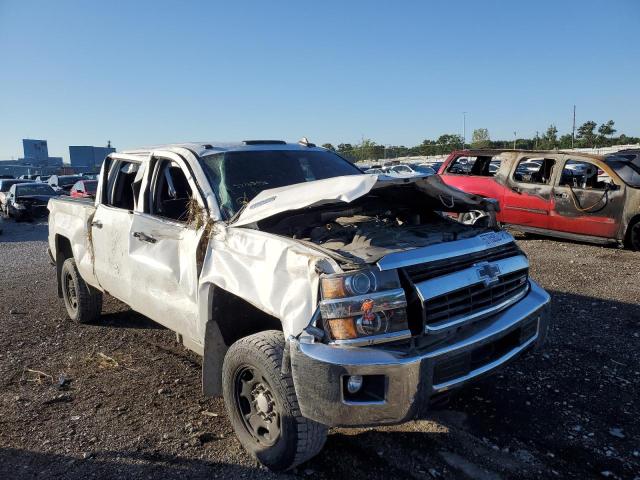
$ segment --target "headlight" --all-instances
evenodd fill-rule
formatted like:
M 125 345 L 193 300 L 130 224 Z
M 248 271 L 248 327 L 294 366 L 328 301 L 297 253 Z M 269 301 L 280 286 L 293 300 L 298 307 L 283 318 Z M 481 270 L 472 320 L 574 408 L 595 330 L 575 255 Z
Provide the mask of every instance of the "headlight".
M 406 312 L 406 297 L 400 284 L 397 271 L 360 270 L 355 272 L 324 276 L 321 280 L 322 301 L 320 303 L 320 309 L 325 329 L 334 343 L 361 344 L 381 343 L 410 337 Z
M 22 210 L 26 208 L 25 205 L 18 203 L 14 203 L 14 207 L 17 209 Z

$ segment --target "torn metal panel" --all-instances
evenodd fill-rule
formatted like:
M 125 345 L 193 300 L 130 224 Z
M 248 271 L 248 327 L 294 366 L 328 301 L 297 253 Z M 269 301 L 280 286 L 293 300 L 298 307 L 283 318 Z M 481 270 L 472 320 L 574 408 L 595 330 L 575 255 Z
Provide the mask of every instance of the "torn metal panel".
M 327 259 L 325 255 L 294 240 L 251 229 L 221 226 L 211 239 L 204 263 L 200 280 L 200 285 L 212 284 L 240 297 L 269 314 L 281 320 L 285 336 L 300 333 L 308 324 L 317 305 L 318 295 L 319 275 L 316 271 L 316 266 L 321 262 L 325 271 L 340 271 L 339 266 L 333 261 Z M 199 338 L 204 338 L 206 322 L 201 313 L 199 328 Z
M 265 190 L 260 193 L 248 203 L 233 224 L 238 227 L 251 224 L 286 211 L 295 210 L 325 203 L 340 202 L 350 202 L 368 193 L 377 181 L 377 175 L 350 175 L 302 183 L 289 186 Z

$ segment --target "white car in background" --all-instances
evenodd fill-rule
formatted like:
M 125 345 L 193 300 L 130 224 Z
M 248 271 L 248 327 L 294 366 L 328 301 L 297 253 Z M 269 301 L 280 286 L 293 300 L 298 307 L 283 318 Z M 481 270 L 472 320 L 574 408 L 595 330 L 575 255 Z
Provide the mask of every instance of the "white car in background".
M 410 165 L 403 164 L 399 165 L 396 165 L 385 168 L 385 174 L 394 178 L 410 178 L 414 177 L 427 176 L 436 174 L 436 171 L 432 168 L 428 166 L 424 165 Z

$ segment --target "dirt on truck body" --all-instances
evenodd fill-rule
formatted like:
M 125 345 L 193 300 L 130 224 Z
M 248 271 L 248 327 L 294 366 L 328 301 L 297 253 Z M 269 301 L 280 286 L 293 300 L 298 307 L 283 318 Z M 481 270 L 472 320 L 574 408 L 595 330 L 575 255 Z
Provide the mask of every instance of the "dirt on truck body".
M 247 141 L 236 144 L 185 144 L 112 153 L 103 164 L 94 203 L 57 199 L 49 201 L 49 247 L 56 266 L 58 289 L 70 317 L 81 322 L 98 321 L 105 292 L 175 332 L 186 347 L 203 356 L 203 390 L 206 395 L 223 395 L 234 430 L 244 447 L 272 470 L 289 470 L 320 452 L 329 426 L 357 426 L 399 423 L 423 415 L 431 403 L 450 392 L 490 373 L 543 342 L 547 332 L 549 295 L 529 278 L 529 261 L 509 234 L 495 227 L 497 202 L 449 187 L 437 177 L 380 181 L 376 175 L 367 175 L 334 153 L 305 142 L 293 145 L 278 141 Z M 463 226 L 442 213 L 481 211 L 485 221 Z

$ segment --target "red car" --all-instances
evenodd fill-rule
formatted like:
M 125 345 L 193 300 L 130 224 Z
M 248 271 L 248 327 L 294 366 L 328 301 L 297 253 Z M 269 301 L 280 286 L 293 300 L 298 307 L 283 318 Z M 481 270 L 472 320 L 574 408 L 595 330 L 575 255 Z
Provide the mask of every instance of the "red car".
M 80 180 L 75 183 L 71 189 L 70 194 L 71 198 L 95 198 L 97 188 L 98 180 Z
M 596 243 L 618 243 L 640 251 L 640 182 L 634 172 L 640 173 L 636 158 L 613 155 L 607 157 L 575 152 L 507 150 L 464 150 L 451 153 L 438 171 L 445 183 L 467 192 L 499 200 L 500 208 L 497 219 L 501 224 L 511 226 L 516 230 Z M 480 214 L 469 213 L 459 219 L 466 223 L 474 223 L 480 219 Z

